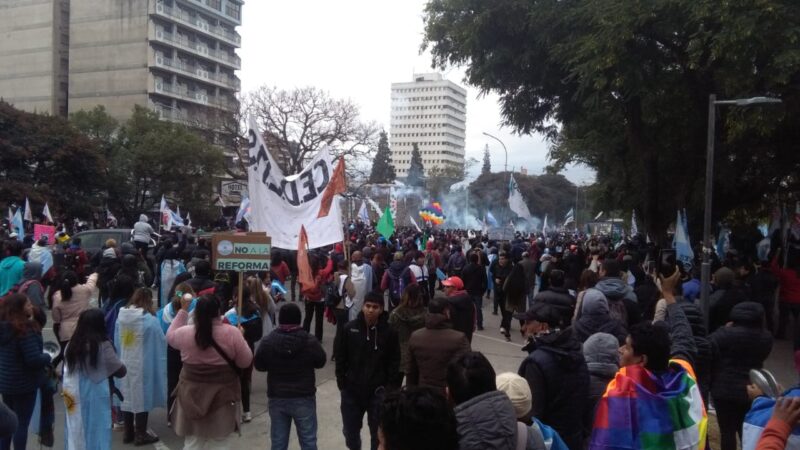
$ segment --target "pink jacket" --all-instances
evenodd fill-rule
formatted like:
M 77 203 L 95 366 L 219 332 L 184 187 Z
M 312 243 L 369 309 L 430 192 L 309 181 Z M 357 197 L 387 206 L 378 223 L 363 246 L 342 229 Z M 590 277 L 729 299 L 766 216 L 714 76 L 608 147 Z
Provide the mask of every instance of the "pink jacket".
M 166 335 L 168 344 L 181 352 L 182 362 L 189 364 L 212 365 L 227 365 L 226 361 L 216 350 L 213 346 L 204 350 L 199 348 L 195 340 L 195 325 L 187 325 L 188 319 L 188 313 L 182 309 L 176 315 L 169 328 Z M 220 320 L 215 320 L 213 327 L 213 338 L 229 358 L 233 360 L 238 367 L 243 368 L 249 367 L 253 359 L 253 355 L 242 334 L 238 328 L 225 324 Z
M 56 291 L 53 297 L 53 302 L 52 317 L 54 323 L 60 324 L 60 329 L 58 339 L 61 341 L 67 341 L 71 339 L 77 324 L 78 318 L 82 312 L 89 308 L 89 302 L 94 292 L 98 275 L 97 273 L 93 273 L 87 280 L 86 284 L 77 285 L 72 288 L 72 295 L 71 299 L 67 301 L 62 301 L 61 291 Z

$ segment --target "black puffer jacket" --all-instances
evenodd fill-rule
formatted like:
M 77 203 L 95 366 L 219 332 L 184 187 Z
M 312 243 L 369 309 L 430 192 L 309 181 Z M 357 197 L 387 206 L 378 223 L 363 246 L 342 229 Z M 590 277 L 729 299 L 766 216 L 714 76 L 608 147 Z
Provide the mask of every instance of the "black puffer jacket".
M 705 403 L 708 406 L 712 368 L 712 360 L 713 356 L 712 345 L 708 338 L 701 310 L 697 305 L 687 302 L 678 303 L 683 310 L 685 315 L 691 326 L 694 340 L 697 351 L 693 364 L 699 387 Z
M 552 306 L 557 309 L 562 317 L 568 320 L 572 317 L 575 309 L 576 300 L 565 287 L 555 287 L 551 286 L 551 287 L 538 293 L 534 299 L 534 302 L 543 302 Z
M 355 320 L 348 323 L 337 334 L 335 340 L 336 370 L 337 385 L 340 389 L 348 389 L 355 393 L 372 393 L 379 387 L 394 389 L 401 387 L 402 375 L 400 368 L 400 351 L 398 335 L 388 324 L 388 313 L 382 313 L 376 325 L 372 327 L 367 326 L 363 312 L 360 312 Z
M 590 378 L 580 343 L 574 337 L 570 328 L 541 336 L 532 341 L 522 349 L 530 352 L 528 356 L 521 364 L 518 373 L 528 381 L 532 392 L 533 400 L 532 415 L 555 429 L 570 449 L 582 448 L 582 418 L 585 413 L 589 391 Z
M 254 366 L 257 371 L 267 371 L 267 394 L 269 398 L 292 398 L 313 396 L 316 392 L 315 383 L 315 370 L 323 367 L 326 362 L 326 354 L 318 340 L 300 327 L 294 327 L 288 328 L 282 327 L 277 329 L 262 339 L 254 358 Z
M 762 368 L 765 360 L 771 352 L 773 341 L 772 335 L 763 329 L 764 309 L 759 303 L 751 302 L 744 302 L 736 305 L 731 309 L 730 316 L 733 326 L 720 328 L 708 337 L 714 351 L 711 384 L 711 394 L 714 399 L 740 402 L 745 403 L 749 402 L 746 387 L 749 382 L 749 371 L 754 368 Z
M 517 439 L 517 422 L 513 405 L 508 397 L 503 391 L 494 390 L 477 396 L 458 405 L 454 409 L 456 417 L 460 450 L 511 450 L 516 449 Z

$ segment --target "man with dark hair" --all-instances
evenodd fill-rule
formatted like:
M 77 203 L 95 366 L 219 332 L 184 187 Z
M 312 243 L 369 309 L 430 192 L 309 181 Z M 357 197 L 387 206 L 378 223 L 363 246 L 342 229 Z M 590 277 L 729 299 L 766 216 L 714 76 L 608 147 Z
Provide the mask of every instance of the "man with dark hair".
M 449 362 L 459 355 L 470 350 L 470 344 L 466 337 L 463 333 L 452 328 L 447 300 L 442 298 L 436 298 L 430 301 L 425 321 L 425 327 L 412 333 L 408 343 L 409 361 L 409 369 L 407 382 L 409 386 L 422 385 L 441 389 L 443 393 L 446 385 L 446 373 Z
M 460 331 L 465 334 L 470 343 L 474 332 L 476 312 L 474 303 L 464 289 L 464 284 L 461 278 L 456 276 L 452 276 L 442 281 L 449 306 L 450 319 L 453 325 L 453 329 Z
M 523 330 L 529 341 L 523 350 L 529 352 L 528 357 L 521 363 L 518 373 L 528 381 L 533 397 L 532 415 L 555 429 L 569 448 L 581 448 L 583 437 L 583 427 L 579 418 L 584 416 L 588 396 L 590 379 L 581 344 L 573 335 L 573 330 L 568 327 L 570 318 L 561 312 L 558 307 L 544 302 L 534 302 L 533 306 L 524 313 L 516 314 L 516 318 L 524 321 Z
M 637 302 L 637 298 L 632 287 L 627 284 L 622 278 L 622 273 L 620 264 L 617 260 L 611 259 L 605 259 L 599 269 L 599 273 L 600 278 L 595 287 L 605 295 L 609 303 L 610 314 L 612 318 L 620 320 L 628 329 L 641 321 L 641 310 Z
M 487 271 L 480 263 L 480 255 L 478 250 L 469 252 L 467 265 L 464 268 L 462 273 L 466 291 L 475 306 L 478 330 L 483 330 L 483 318 L 482 307 L 483 293 L 486 292 L 488 285 Z
M 388 394 L 381 408 L 379 432 L 380 448 L 384 450 L 459 450 L 459 443 L 455 416 L 445 397 L 434 389 L 422 387 L 411 387 L 395 393 Z
M 560 314 L 568 320 L 573 316 L 576 300 L 565 287 L 565 272 L 559 269 L 554 269 L 550 271 L 549 285 L 547 289 L 539 292 L 534 299 L 534 303 L 542 302 L 550 305 L 556 309 Z
M 388 315 L 384 310 L 384 301 L 382 292 L 374 291 L 366 294 L 361 311 L 356 319 L 346 324 L 335 339 L 336 371 L 337 384 L 341 394 L 341 410 L 343 426 L 343 432 L 348 450 L 359 450 L 361 446 L 360 432 L 362 427 L 364 414 L 367 413 L 371 439 L 371 450 L 377 449 L 378 437 L 379 409 L 386 391 L 399 389 L 401 383 L 399 339 L 395 331 L 388 325 Z
M 661 280 L 662 292 L 667 305 L 667 326 L 661 322 L 655 323 L 643 322 L 632 327 L 624 345 L 620 349 L 620 369 L 598 403 L 589 449 L 619 448 L 672 448 L 701 449 L 705 447 L 707 423 L 705 408 L 692 364 L 696 349 L 690 325 L 674 294 L 680 282 L 680 274 L 677 268 L 673 275 Z
M 454 405 L 460 450 L 512 450 L 517 448 L 517 423 L 515 410 L 509 398 L 504 392 L 497 390 L 496 381 L 496 373 L 485 356 L 478 352 L 467 352 L 458 357 L 449 364 L 447 372 L 447 394 Z
M 206 260 L 198 260 L 194 266 L 195 273 L 194 277 L 187 281 L 187 282 L 197 294 L 199 296 L 208 293 L 213 293 L 217 285 L 212 279 L 212 270 L 211 263 Z
M 280 326 L 262 339 L 254 359 L 254 367 L 259 371 L 267 371 L 267 385 L 268 407 L 271 425 L 270 433 L 273 449 L 285 449 L 288 445 L 292 420 L 296 426 L 300 447 L 304 449 L 313 449 L 317 447 L 317 430 L 315 370 L 323 367 L 326 362 L 326 354 L 319 341 L 301 327 L 301 312 L 296 303 L 287 303 L 280 308 L 278 316 Z

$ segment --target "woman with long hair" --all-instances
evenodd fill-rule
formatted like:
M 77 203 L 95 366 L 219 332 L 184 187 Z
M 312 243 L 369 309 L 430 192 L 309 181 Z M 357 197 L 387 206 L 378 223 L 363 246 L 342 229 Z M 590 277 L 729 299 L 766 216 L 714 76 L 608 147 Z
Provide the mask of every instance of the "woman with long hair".
M 62 395 L 64 400 L 66 413 L 65 430 L 65 441 L 75 443 L 78 447 L 98 450 L 112 448 L 112 419 L 110 410 L 107 406 L 111 401 L 110 377 L 120 378 L 125 376 L 127 372 L 126 367 L 118 357 L 112 344 L 109 339 L 102 310 L 91 308 L 82 312 L 64 356 L 64 371 Z
M 242 307 L 241 314 L 237 314 L 238 305 L 234 304 L 224 315 L 223 321 L 240 329 L 251 351 L 255 353 L 255 345 L 264 334 L 264 323 L 270 321 L 268 314 L 270 300 L 262 288 L 260 280 L 255 277 L 248 277 L 242 290 Z M 250 399 L 253 366 L 251 365 L 242 371 L 240 379 L 242 395 L 243 417 L 243 423 L 251 422 Z M 262 319 L 264 315 L 268 316 Z
M 53 320 L 53 330 L 61 346 L 61 352 L 53 361 L 53 367 L 57 367 L 63 357 L 63 352 L 76 327 L 79 316 L 90 307 L 90 301 L 96 285 L 98 274 L 94 273 L 88 278 L 85 284 L 79 284 L 79 276 L 73 271 L 65 271 L 62 275 L 58 285 L 58 290 L 53 296 L 52 316 Z
M 27 443 L 28 429 L 33 411 L 38 389 L 44 382 L 45 368 L 50 362 L 50 357 L 43 352 L 42 324 L 34 319 L 35 309 L 29 299 L 23 294 L 11 294 L 0 303 L 0 369 L 0 392 L 6 405 L 17 415 L 18 426 L 13 438 L 9 437 L 0 439 L 0 449 L 10 449 L 12 441 L 15 449 L 24 449 Z
M 163 332 L 166 334 L 172 322 L 177 314 L 181 309 L 181 299 L 185 296 L 192 300 L 189 305 L 189 323 L 192 323 L 193 310 L 196 303 L 196 294 L 189 283 L 184 281 L 174 285 L 171 289 L 170 301 L 161 309 L 156 313 Z M 183 366 L 180 351 L 167 344 L 167 359 L 168 411 L 171 411 L 174 400 L 174 391 L 178 383 L 180 373 Z M 172 423 L 168 421 L 168 426 Z
M 175 433 L 185 438 L 185 449 L 202 449 L 209 443 L 221 448 L 230 448 L 230 434 L 240 429 L 241 415 L 241 395 L 240 372 L 252 364 L 253 354 L 239 329 L 222 323 L 220 319 L 220 305 L 215 295 L 207 294 L 198 298 L 194 310 L 194 324 L 188 324 L 189 317 L 188 312 L 192 299 L 184 295 L 181 300 L 181 308 L 173 320 L 167 333 L 167 342 L 180 351 L 183 365 L 176 393 L 176 399 L 170 414 Z
M 409 354 L 408 351 L 408 342 L 412 333 L 417 330 L 423 328 L 425 324 L 426 310 L 422 300 L 421 291 L 417 283 L 412 283 L 405 288 L 400 305 L 390 313 L 388 321 L 390 326 L 397 332 L 400 345 L 401 355 L 401 370 L 404 374 L 408 373 Z
M 148 413 L 153 409 L 167 406 L 166 361 L 166 338 L 155 315 L 152 291 L 148 288 L 139 288 L 134 293 L 127 305 L 119 311 L 115 331 L 115 344 L 119 350 L 121 359 L 128 368 L 129 373 L 119 386 L 123 396 L 121 407 L 125 428 L 124 443 L 133 443 L 138 446 L 152 444 L 160 439 L 147 430 Z
M 588 269 L 584 269 L 580 276 L 577 288 L 578 293 L 576 306 L 573 314 L 572 323 L 574 324 L 581 315 L 583 298 L 587 290 L 594 287 L 597 283 L 599 279 L 597 272 Z

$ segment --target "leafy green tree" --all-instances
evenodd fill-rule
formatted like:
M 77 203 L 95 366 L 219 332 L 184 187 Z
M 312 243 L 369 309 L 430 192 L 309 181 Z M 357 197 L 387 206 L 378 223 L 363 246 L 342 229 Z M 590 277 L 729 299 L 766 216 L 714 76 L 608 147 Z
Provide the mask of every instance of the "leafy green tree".
M 376 154 L 374 159 L 369 178 L 369 183 L 374 184 L 386 184 L 393 183 L 396 177 L 395 169 L 391 162 L 391 152 L 388 143 L 388 137 L 386 131 L 381 131 Z
M 406 179 L 406 185 L 414 187 L 421 187 L 425 186 L 425 173 L 421 155 L 417 143 L 413 144 L 408 175 Z
M 575 186 L 561 175 L 551 174 L 537 175 L 523 175 L 515 172 L 514 177 L 532 215 L 543 218 L 546 213 L 551 219 L 556 221 L 563 217 L 568 210 L 574 206 L 575 198 Z M 508 209 L 508 196 L 509 176 L 508 172 L 482 174 L 469 186 L 470 198 L 470 204 L 483 213 L 490 209 L 497 219 L 516 216 Z
M 483 158 L 483 163 L 481 171 L 481 175 L 491 173 L 491 162 L 489 150 L 488 145 L 485 146 Z
M 37 211 L 46 201 L 54 215 L 60 215 L 88 217 L 94 207 L 101 205 L 100 195 L 104 187 L 106 159 L 97 145 L 60 117 L 23 112 L 0 100 L 0 197 L 7 202 L 20 204 L 27 196 Z
M 433 0 L 426 5 L 424 46 L 431 50 L 436 67 L 465 66 L 467 83 L 498 94 L 505 123 L 522 133 L 543 132 L 552 142 L 550 157 L 556 172 L 569 163 L 582 162 L 597 170 L 598 208 L 642 211 L 642 220 L 651 237 L 664 241 L 666 229 L 679 207 L 687 207 L 693 236 L 697 236 L 702 213 L 707 121 L 709 94 L 715 93 L 722 99 L 768 95 L 783 98 L 783 107 L 719 108 L 716 139 L 714 218 L 718 219 L 736 207 L 756 207 L 778 189 L 796 192 L 800 186 L 800 126 L 800 94 L 795 83 L 800 77 L 800 28 L 794 26 L 800 19 L 800 10 L 791 0 L 766 0 L 762 2 L 720 2 L 713 0 L 612 0 L 603 2 L 498 0 L 489 3 L 466 0 Z

